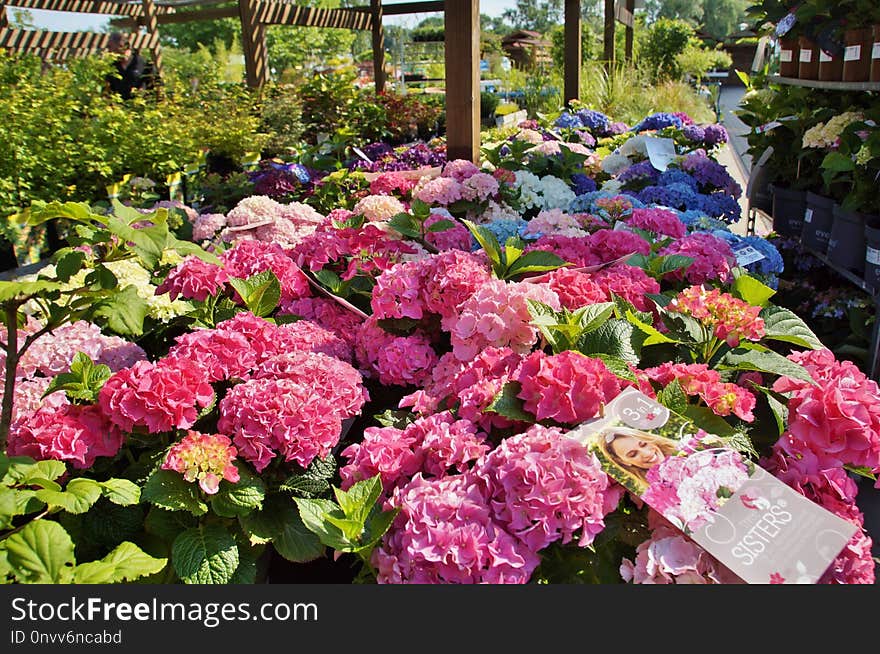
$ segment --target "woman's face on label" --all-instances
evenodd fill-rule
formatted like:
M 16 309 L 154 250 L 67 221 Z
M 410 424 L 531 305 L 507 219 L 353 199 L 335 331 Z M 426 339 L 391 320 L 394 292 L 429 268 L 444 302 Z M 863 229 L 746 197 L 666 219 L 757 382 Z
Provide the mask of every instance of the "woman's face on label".
M 611 444 L 611 448 L 616 456 L 625 464 L 645 469 L 649 469 L 662 461 L 666 457 L 657 444 L 641 438 L 626 435 L 615 438 Z

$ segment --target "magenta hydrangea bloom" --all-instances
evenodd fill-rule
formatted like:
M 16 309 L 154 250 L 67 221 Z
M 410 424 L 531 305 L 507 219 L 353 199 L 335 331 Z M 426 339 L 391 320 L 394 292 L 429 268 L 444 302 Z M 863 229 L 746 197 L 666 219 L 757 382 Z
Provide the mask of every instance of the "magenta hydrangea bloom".
M 168 357 L 191 360 L 201 366 L 205 371 L 207 381 L 212 382 L 245 377 L 257 364 L 257 355 L 244 335 L 227 329 L 201 329 L 183 334 L 176 339 L 176 345 L 172 346 L 168 353 Z
M 645 295 L 660 293 L 660 284 L 641 268 L 623 263 L 619 263 L 592 274 L 592 280 L 605 292 L 606 300 L 610 300 L 612 294 L 622 298 L 631 304 L 639 311 L 652 311 L 655 307 L 654 303 Z
M 669 210 L 657 208 L 638 208 L 633 210 L 627 222 L 630 226 L 649 231 L 664 236 L 679 238 L 685 236 L 687 229 L 684 223 L 680 220 L 675 212 Z
M 722 239 L 707 233 L 698 232 L 683 237 L 679 239 L 660 250 L 659 254 L 664 256 L 673 255 L 682 255 L 694 260 L 688 267 L 667 274 L 669 278 L 679 281 L 685 279 L 692 284 L 702 284 L 709 281 L 716 280 L 724 282 L 730 278 L 732 268 L 736 266 L 736 260 L 729 244 Z
M 449 330 L 457 318 L 460 305 L 492 278 L 485 258 L 475 254 L 458 250 L 451 250 L 436 255 L 429 260 L 429 267 L 424 282 L 424 304 L 429 311 L 440 315 L 443 328 Z
M 820 468 L 840 467 L 847 465 L 867 468 L 875 473 L 880 473 L 880 388 L 850 361 L 838 362 L 831 351 L 824 349 L 790 354 L 790 359 L 804 366 L 818 386 L 783 376 L 772 385 L 775 391 L 789 395 L 789 414 L 788 429 L 780 440 L 780 446 L 792 457 L 816 457 Z
M 547 284 L 559 297 L 561 305 L 568 310 L 573 311 L 584 306 L 607 301 L 608 297 L 601 287 L 595 282 L 592 275 L 579 271 L 566 268 L 560 268 L 549 273 Z
M 295 315 L 312 322 L 327 330 L 332 332 L 347 343 L 353 348 L 355 340 L 355 335 L 363 321 L 362 317 L 331 299 L 320 297 L 312 297 L 308 298 L 300 298 L 279 304 L 278 315 Z
M 257 471 L 261 471 L 279 454 L 285 461 L 294 461 L 306 468 L 316 457 L 325 458 L 340 439 L 342 420 L 348 417 L 316 387 L 283 379 L 254 379 L 234 386 L 220 402 L 217 429 L 221 432 L 231 435 L 241 457 L 253 464 Z
M 16 378 L 13 400 L 12 420 L 13 424 L 18 420 L 26 419 L 30 415 L 44 407 L 54 409 L 70 403 L 64 391 L 56 391 L 43 398 L 43 395 L 53 379 L 46 377 Z
M 624 558 L 620 568 L 621 577 L 628 583 L 639 584 L 738 584 L 743 582 L 738 577 L 703 549 L 678 530 L 661 523 L 652 530 L 651 537 L 637 547 L 634 561 Z
M 397 172 L 388 172 L 380 175 L 370 183 L 370 193 L 374 195 L 392 195 L 397 194 L 407 196 L 412 190 L 415 185 L 416 181 Z
M 346 417 L 357 415 L 370 396 L 363 385 L 362 375 L 351 365 L 340 359 L 320 352 L 304 351 L 292 351 L 287 353 L 277 355 L 261 363 L 251 375 L 252 379 L 288 379 L 303 385 L 310 385 L 317 389 Z
M 357 335 L 355 354 L 361 369 L 370 376 L 376 376 L 383 385 L 421 385 L 427 378 L 437 361 L 438 357 L 431 344 L 430 338 L 421 331 L 417 331 L 407 336 L 396 336 L 383 330 L 378 324 L 376 316 L 371 316 L 362 326 Z
M 106 416 L 98 406 L 92 405 L 84 406 L 66 404 L 56 407 L 45 406 L 13 424 L 10 429 L 6 452 L 11 456 L 29 456 L 38 460 L 52 459 L 69 462 L 77 469 L 91 468 L 97 457 L 114 457 L 123 444 L 123 434 Z
M 128 432 L 144 427 L 151 434 L 189 428 L 195 423 L 201 409 L 210 405 L 214 400 L 214 392 L 201 365 L 188 359 L 167 358 L 155 363 L 140 361 L 130 368 L 117 372 L 109 378 L 99 392 L 99 402 L 102 410 L 112 423 Z
M 628 231 L 603 229 L 592 234 L 586 239 L 598 263 L 607 263 L 631 254 L 639 254 L 648 255 L 650 251 L 650 245 L 645 239 L 638 235 Z
M 421 261 L 399 263 L 384 271 L 376 279 L 376 284 L 372 292 L 371 301 L 372 314 L 378 319 L 403 318 L 421 319 L 425 313 L 422 289 L 429 268 Z
M 430 205 L 434 205 L 447 206 L 457 201 L 462 199 L 462 186 L 459 182 L 452 178 L 446 177 L 438 177 L 423 183 L 420 181 L 413 191 L 414 197 Z
M 474 475 L 498 522 L 527 545 L 530 551 L 535 553 L 554 542 L 568 543 L 577 536 L 580 547 L 587 547 L 605 527 L 604 517 L 616 508 L 624 490 L 603 472 L 598 462 L 585 446 L 566 436 L 558 429 L 533 425 L 526 433 L 507 438 L 495 449 L 479 461 L 474 469 Z
M 537 250 L 549 251 L 577 267 L 584 267 L 596 265 L 602 263 L 597 252 L 593 252 L 588 238 L 552 234 L 543 236 L 532 245 L 526 248 L 526 252 Z
M 471 235 L 468 229 L 461 222 L 454 221 L 454 225 L 443 230 L 434 232 L 428 230 L 425 236 L 425 240 L 442 252 L 452 250 L 456 250 L 468 252 L 471 246 Z M 448 221 L 452 220 L 451 215 L 445 215 L 441 212 L 446 210 L 438 209 L 434 209 L 424 223 L 426 229 L 443 220 Z
M 229 276 L 222 268 L 191 255 L 186 258 L 166 275 L 165 279 L 156 289 L 155 294 L 160 295 L 167 292 L 172 300 L 176 300 L 178 296 L 188 299 L 203 301 L 209 296 L 214 296 L 224 288 Z
M 245 279 L 270 269 L 278 279 L 281 287 L 281 300 L 287 300 L 309 296 L 311 292 L 308 280 L 293 260 L 278 243 L 266 243 L 254 240 L 243 240 L 220 255 L 225 271 L 229 277 Z
M 548 355 L 539 349 L 524 359 L 515 378 L 522 385 L 518 397 L 524 400 L 524 409 L 535 415 L 538 421 L 549 420 L 569 424 L 578 423 L 597 417 L 601 407 L 620 393 L 621 385 L 619 378 L 607 369 L 603 361 L 568 349 L 556 355 Z
M 484 499 L 465 475 L 458 475 L 427 481 L 418 473 L 406 487 L 396 489 L 389 505 L 400 508 L 400 512 L 380 545 L 373 551 L 372 564 L 376 568 L 378 583 L 459 584 L 490 583 L 527 583 L 540 559 L 526 547 L 524 543 L 505 531 L 492 517 Z
M 478 352 L 487 347 L 509 347 L 518 353 L 523 354 L 529 352 L 537 339 L 537 330 L 531 323 L 532 318 L 527 303 L 529 299 L 547 304 L 556 310 L 561 308 L 558 296 L 547 285 L 523 282 L 507 283 L 502 280 L 493 279 L 484 283 L 477 291 L 461 304 L 458 318 L 451 327 L 451 342 L 455 356 L 462 360 L 472 359 Z
M 665 362 L 659 366 L 647 369 L 643 371 L 647 378 L 656 383 L 660 388 L 664 388 L 674 381 L 678 382 L 685 394 L 692 396 L 699 396 L 716 415 L 723 416 L 733 414 L 746 421 L 751 422 L 755 419 L 752 412 L 756 405 L 756 398 L 752 392 L 736 384 L 722 381 L 719 373 L 704 364 L 689 364 Z
M 231 483 L 237 483 L 241 477 L 234 463 L 237 452 L 228 437 L 220 434 L 205 434 L 194 431 L 188 431 L 186 436 L 170 448 L 161 466 L 162 469 L 175 471 L 181 473 L 187 482 L 198 482 L 199 487 L 206 493 L 212 495 L 218 493 L 220 481 L 225 480 Z
M 274 335 L 274 344 L 264 352 L 269 356 L 294 352 L 318 352 L 348 362 L 353 361 L 353 354 L 352 347 L 343 339 L 333 332 L 322 327 L 315 323 L 308 320 L 302 320 L 291 323 L 280 325 L 276 328 Z
M 447 162 L 444 166 L 441 173 L 443 177 L 452 178 L 459 182 L 463 182 L 474 175 L 479 173 L 480 169 L 472 161 L 464 159 L 458 159 Z

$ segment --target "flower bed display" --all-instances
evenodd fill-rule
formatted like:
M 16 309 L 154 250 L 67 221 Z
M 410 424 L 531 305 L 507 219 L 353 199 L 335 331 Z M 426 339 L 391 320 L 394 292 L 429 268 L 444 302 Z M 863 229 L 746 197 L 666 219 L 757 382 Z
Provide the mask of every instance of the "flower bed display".
M 32 279 L 0 283 L 6 345 L 3 476 L 3 575 L 20 582 L 127 581 L 148 576 L 162 583 L 251 583 L 288 577 L 290 568 L 333 559 L 354 579 L 384 583 L 726 583 L 738 577 L 607 473 L 593 452 L 565 434 L 597 416 L 624 388 L 636 388 L 735 450 L 737 465 L 764 467 L 800 493 L 859 528 L 822 579 L 831 583 L 872 583 L 875 569 L 856 496 L 855 474 L 872 481 L 880 470 L 880 389 L 850 363 L 836 360 L 796 314 L 771 303 L 783 261 L 771 242 L 732 234 L 741 189 L 713 156 L 727 136 L 719 126 L 697 126 L 681 115 L 650 115 L 629 131 L 596 112 L 582 111 L 541 127 L 535 123 L 488 147 L 484 165 L 455 160 L 420 178 L 383 170 L 357 200 L 331 209 L 259 196 L 244 199 L 225 215 L 190 215 L 196 243 L 179 240 L 168 227 L 168 208 L 142 213 L 118 204 L 107 215 L 73 203 L 32 206 L 32 224 L 61 216 L 76 224 L 77 241 L 58 253 L 53 268 Z M 674 139 L 681 151 L 663 171 L 655 169 L 645 153 L 654 134 Z M 144 273 L 117 273 L 120 261 Z M 174 310 L 150 309 L 156 298 Z M 747 245 L 761 256 L 744 259 Z

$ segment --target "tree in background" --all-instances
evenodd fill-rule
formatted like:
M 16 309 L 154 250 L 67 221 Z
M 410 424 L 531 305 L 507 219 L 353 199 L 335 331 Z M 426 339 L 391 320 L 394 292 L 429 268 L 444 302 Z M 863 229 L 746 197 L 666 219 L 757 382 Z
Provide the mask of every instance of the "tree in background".
M 676 58 L 696 39 L 694 29 L 687 21 L 660 17 L 651 25 L 642 48 L 642 62 L 647 68 L 654 79 L 678 79 L 682 73 Z
M 740 23 L 746 22 L 748 6 L 752 3 L 748 0 L 646 0 L 646 12 L 651 23 L 661 18 L 682 20 L 703 31 L 716 40 L 720 40 L 738 30 Z
M 562 0 L 516 0 L 516 7 L 504 11 L 502 15 L 503 19 L 515 28 L 531 30 L 544 34 L 553 26 L 561 22 L 562 10 Z

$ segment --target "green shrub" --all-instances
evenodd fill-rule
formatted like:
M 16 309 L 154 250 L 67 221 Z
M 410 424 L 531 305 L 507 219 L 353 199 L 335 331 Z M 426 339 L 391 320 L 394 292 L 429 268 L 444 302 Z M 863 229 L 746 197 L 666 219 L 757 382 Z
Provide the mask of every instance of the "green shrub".
M 641 63 L 646 67 L 653 79 L 658 80 L 681 77 L 681 71 L 677 62 L 677 56 L 682 53 L 695 38 L 694 29 L 686 21 L 675 19 L 660 18 L 651 27 L 641 51 Z

